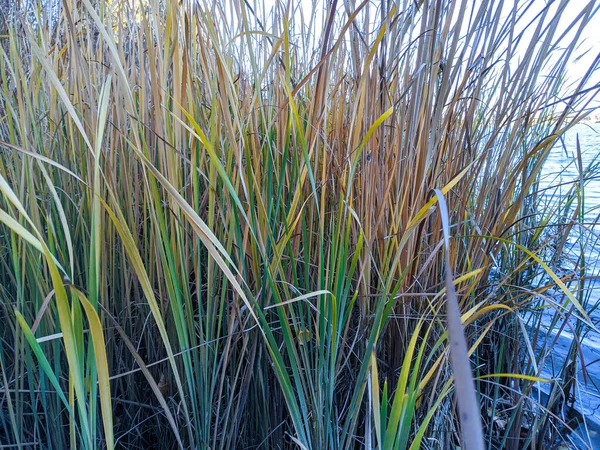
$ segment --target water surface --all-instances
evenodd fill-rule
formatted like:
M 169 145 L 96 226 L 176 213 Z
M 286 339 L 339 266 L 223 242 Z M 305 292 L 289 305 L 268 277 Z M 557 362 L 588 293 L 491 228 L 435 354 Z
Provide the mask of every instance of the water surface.
M 590 318 L 596 328 L 600 328 L 600 284 L 594 277 L 600 277 L 600 226 L 598 219 L 600 204 L 600 171 L 597 166 L 600 150 L 600 124 L 579 124 L 568 131 L 552 150 L 544 167 L 540 186 L 544 193 L 543 201 L 551 208 L 564 207 L 564 199 L 570 194 L 575 194 L 573 188 L 578 182 L 584 186 L 582 199 L 584 215 L 580 219 L 581 225 L 574 226 L 567 238 L 565 249 L 565 256 L 555 268 L 559 275 L 565 275 L 577 267 L 575 263 L 583 251 L 585 258 L 585 276 L 593 278 L 582 284 L 581 292 L 584 305 L 589 312 Z M 579 386 L 575 393 L 576 397 L 576 407 L 586 420 L 587 428 L 580 426 L 576 431 L 588 445 L 583 444 L 575 435 L 571 438 L 582 448 L 587 448 L 591 442 L 593 448 L 600 448 L 600 333 L 586 326 L 588 330 L 581 340 L 581 352 L 588 376 L 584 382 L 581 359 L 578 364 L 578 374 Z M 545 365 L 543 376 L 551 378 L 558 376 L 574 336 L 568 325 L 562 332 L 551 352 L 550 359 Z M 542 323 L 552 341 L 561 325 L 550 327 L 555 310 L 549 309 L 543 313 Z M 573 206 L 561 220 L 565 222 L 572 220 Z M 573 293 L 579 297 L 577 284 L 572 284 Z M 576 148 L 579 139 L 580 159 Z M 576 321 L 570 320 L 569 325 L 574 326 Z M 561 297 L 560 292 L 554 292 L 557 298 Z

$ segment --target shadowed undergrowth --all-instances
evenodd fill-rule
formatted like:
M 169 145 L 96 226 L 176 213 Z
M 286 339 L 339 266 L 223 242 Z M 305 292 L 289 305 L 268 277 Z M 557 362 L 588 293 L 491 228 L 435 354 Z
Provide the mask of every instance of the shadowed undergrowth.
M 522 312 L 551 308 L 560 316 L 575 316 L 578 337 L 594 328 L 583 284 L 586 276 L 584 257 L 567 276 L 553 272 L 563 249 L 559 239 L 583 221 L 584 174 L 564 198 L 549 204 L 537 188 L 543 163 L 560 136 L 591 111 L 593 66 L 575 85 L 565 82 L 566 66 L 578 56 L 578 37 L 595 11 L 596 1 L 585 3 L 573 22 L 561 18 L 569 1 L 540 2 L 465 1 L 333 1 L 326 6 L 280 2 L 275 7 L 253 2 L 83 0 L 15 5 L 6 11 L 0 58 L 0 312 L 0 443 L 16 448 L 354 449 L 455 448 L 479 448 L 477 416 L 481 416 L 485 448 L 541 448 L 560 441 L 565 433 L 565 399 L 574 388 L 578 349 L 576 338 L 562 378 L 543 381 L 541 371 L 552 348 L 536 349 L 541 321 L 525 326 Z M 535 394 L 535 383 L 552 383 L 553 401 L 540 405 Z M 582 224 L 581 243 L 596 244 Z

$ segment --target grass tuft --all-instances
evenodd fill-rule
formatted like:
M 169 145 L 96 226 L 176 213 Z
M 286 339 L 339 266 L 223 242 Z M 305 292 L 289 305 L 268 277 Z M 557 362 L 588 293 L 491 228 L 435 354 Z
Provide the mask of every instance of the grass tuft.
M 592 448 L 592 438 L 567 418 L 586 368 L 584 338 L 598 331 L 597 305 L 589 292 L 595 264 L 588 250 L 598 249 L 597 216 L 591 225 L 586 182 L 597 177 L 598 164 L 584 165 L 579 140 L 574 160 L 579 176 L 567 185 L 543 185 L 544 163 L 567 132 L 593 112 L 599 86 L 593 82 L 600 56 L 578 80 L 570 82 L 568 68 L 581 54 L 581 37 L 599 7 L 595 0 L 575 6 L 564 0 L 476 1 L 289 2 L 174 0 L 105 0 L 0 2 L 0 448 L 63 448 L 300 449 L 545 448 L 575 439 Z M 552 350 L 567 332 L 574 338 L 557 376 L 547 376 Z M 547 399 L 541 399 L 542 384 L 551 386 Z

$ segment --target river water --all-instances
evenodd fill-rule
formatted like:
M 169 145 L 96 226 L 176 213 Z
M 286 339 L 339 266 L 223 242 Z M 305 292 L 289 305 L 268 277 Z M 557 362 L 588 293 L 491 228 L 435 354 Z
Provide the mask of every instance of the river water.
M 569 285 L 576 297 L 580 298 L 596 330 L 585 325 L 580 341 L 580 358 L 577 365 L 578 386 L 575 392 L 575 407 L 583 416 L 586 424 L 578 426 L 570 437 L 574 448 L 600 448 L 600 332 L 600 281 L 592 277 L 600 277 L 600 225 L 598 220 L 600 209 L 600 124 L 579 124 L 569 130 L 553 148 L 543 169 L 540 186 L 544 193 L 542 200 L 547 208 L 556 208 L 561 205 L 566 211 L 563 218 L 557 217 L 556 221 L 566 223 L 573 219 L 576 201 L 571 208 L 564 208 L 565 200 L 573 191 L 573 187 L 583 179 L 583 215 L 577 219 L 582 224 L 574 226 L 566 240 L 564 256 L 554 268 L 561 277 L 577 268 L 577 262 L 583 252 L 585 259 L 585 278 L 591 278 L 580 284 L 574 283 Z M 559 376 L 573 339 L 573 331 L 570 327 L 575 327 L 575 320 L 570 320 L 561 331 L 562 320 L 553 321 L 555 309 L 549 308 L 542 313 L 542 327 L 548 342 L 555 344 L 545 349 L 548 354 L 541 376 L 552 379 Z M 542 394 L 548 394 L 548 385 L 541 385 Z M 555 290 L 553 297 L 561 298 L 561 292 Z M 579 163 L 577 139 L 579 143 L 581 158 Z M 585 377 L 582 369 L 584 365 L 586 370 Z

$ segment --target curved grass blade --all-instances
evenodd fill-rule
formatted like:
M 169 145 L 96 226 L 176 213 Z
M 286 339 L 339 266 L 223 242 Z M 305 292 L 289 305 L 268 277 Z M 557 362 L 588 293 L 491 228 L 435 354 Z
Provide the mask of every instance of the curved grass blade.
M 459 306 L 454 286 L 452 269 L 450 259 L 451 248 L 450 243 L 450 228 L 448 211 L 444 195 L 440 189 L 434 189 L 438 202 L 442 222 L 445 250 L 446 294 L 447 322 L 450 357 L 455 380 L 455 391 L 457 400 L 462 431 L 462 439 L 466 450 L 483 450 L 484 446 L 480 407 L 477 398 L 476 390 L 472 374 L 466 339 L 463 328 Z

